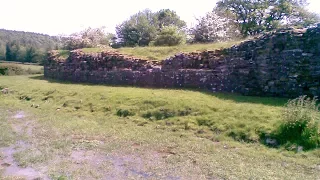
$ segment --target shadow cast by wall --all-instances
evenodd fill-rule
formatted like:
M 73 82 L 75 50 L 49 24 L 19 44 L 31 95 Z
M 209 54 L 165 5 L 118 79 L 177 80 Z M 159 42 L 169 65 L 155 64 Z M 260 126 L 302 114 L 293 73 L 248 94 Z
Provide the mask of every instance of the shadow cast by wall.
M 208 90 L 199 89 L 181 88 L 168 88 L 166 89 L 177 90 L 183 90 L 193 92 L 199 92 L 206 95 L 211 96 L 218 98 L 222 100 L 227 100 L 232 101 L 238 103 L 249 103 L 266 105 L 271 106 L 276 106 L 280 107 L 285 105 L 287 103 L 288 99 L 289 98 L 269 97 L 247 96 L 235 93 L 216 92 L 212 92 Z M 51 83 L 68 84 L 75 84 L 99 86 L 112 87 L 126 87 L 145 88 L 157 90 L 158 89 L 165 89 L 163 88 L 141 87 L 132 86 L 128 85 L 110 85 L 101 83 L 101 84 L 88 83 L 78 82 L 77 83 L 69 81 L 65 81 L 54 79 L 44 77 L 44 75 L 40 75 L 38 76 L 33 76 L 29 77 L 30 79 L 47 81 L 47 82 Z

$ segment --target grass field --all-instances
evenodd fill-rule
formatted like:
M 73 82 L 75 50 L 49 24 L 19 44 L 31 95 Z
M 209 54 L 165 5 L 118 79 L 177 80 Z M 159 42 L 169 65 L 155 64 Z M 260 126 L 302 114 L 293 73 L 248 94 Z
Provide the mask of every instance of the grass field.
M 225 42 L 206 44 L 189 44 L 177 46 L 173 46 L 169 47 L 170 46 L 157 47 L 153 46 L 145 47 L 123 48 L 115 49 L 114 50 L 124 54 L 132 56 L 149 60 L 157 60 L 159 61 L 164 60 L 169 57 L 182 52 L 192 52 L 209 50 L 213 50 L 223 48 L 230 47 L 233 45 L 238 44 L 242 41 L 232 41 L 230 42 Z M 93 53 L 100 52 L 106 50 L 111 50 L 113 49 L 112 48 L 85 48 L 84 47 L 83 52 L 89 53 Z M 60 50 L 60 56 L 63 58 L 67 58 L 69 55 L 69 51 L 67 50 Z
M 75 84 L 43 79 L 43 76 L 8 76 L 0 78 L 0 88 L 9 88 L 9 94 L 0 94 L 0 148 L 15 144 L 22 139 L 29 147 L 16 152 L 14 156 L 22 167 L 30 167 L 43 172 L 53 179 L 99 179 L 103 178 L 126 179 L 255 179 L 320 179 L 320 149 L 298 153 L 282 149 L 268 148 L 260 142 L 260 135 L 269 133 L 276 129 L 281 118 L 282 107 L 288 99 L 274 98 L 246 97 L 230 94 L 213 93 L 190 90 L 174 90 L 103 86 L 99 85 Z M 22 120 L 14 119 L 20 116 Z M 17 134 L 17 129 L 23 132 Z
M 42 74 L 43 72 L 43 66 L 38 65 L 34 64 L 24 64 L 17 62 L 0 61 L 0 70 L 0 75 L 5 73 L 7 75 L 18 75 L 35 74 Z M 3 73 L 1 73 L 2 72 L 3 70 Z
M 230 47 L 233 45 L 240 43 L 242 41 L 234 41 L 232 42 L 223 42 L 219 43 L 203 44 L 190 44 L 177 46 L 167 47 L 169 46 L 159 47 L 142 47 L 128 48 L 124 48 L 116 49 L 121 53 L 130 55 L 150 60 L 163 60 L 178 53 L 185 52 L 193 52 L 198 51 L 213 50 L 223 48 Z

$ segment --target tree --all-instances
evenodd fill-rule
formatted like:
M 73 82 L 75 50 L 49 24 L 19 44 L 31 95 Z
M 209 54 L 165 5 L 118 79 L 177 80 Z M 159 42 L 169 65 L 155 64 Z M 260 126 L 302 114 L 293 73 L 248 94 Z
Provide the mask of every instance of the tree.
M 45 54 L 47 49 L 52 49 L 56 46 L 61 48 L 61 42 L 59 38 L 58 40 L 58 37 L 41 34 L 28 32 L 18 31 L 13 31 L 2 29 L 0 29 L 0 59 L 6 59 L 11 61 L 15 61 L 24 62 L 25 60 L 26 52 L 28 48 L 33 47 L 36 51 L 39 57 L 35 57 L 33 61 L 37 61 L 37 59 L 41 56 Z
M 213 11 L 208 13 L 203 17 L 199 19 L 197 19 L 198 23 L 195 27 L 191 29 L 191 33 L 193 36 L 193 41 L 196 42 L 200 42 L 204 43 L 209 42 L 224 41 L 229 40 L 233 38 L 235 38 L 240 35 L 238 34 L 240 33 L 237 26 L 236 25 L 231 19 L 226 17 L 226 15 L 222 16 L 218 14 L 222 14 L 220 13 L 219 13 L 214 10 Z
M 217 8 L 219 11 L 223 11 L 227 14 L 231 14 L 232 15 L 228 17 L 232 17 L 235 22 L 239 25 L 241 34 L 245 35 L 244 36 L 257 34 L 263 31 L 265 29 L 262 25 L 263 21 L 263 17 L 264 17 L 266 12 L 265 11 L 268 7 L 266 3 L 268 1 L 264 0 L 222 0 L 217 3 Z
M 186 36 L 184 32 L 180 30 L 180 32 L 177 26 L 164 26 L 161 31 L 158 35 L 155 40 L 154 45 L 159 46 L 171 46 L 178 45 L 186 42 Z
M 5 45 L 1 43 L 1 40 L 0 42 L 0 60 L 5 60 Z
M 130 18 L 119 25 L 116 28 L 117 37 L 119 42 L 123 46 L 147 46 L 150 42 L 155 40 L 163 28 L 169 26 L 176 26 L 177 30 L 181 31 L 185 27 L 186 23 L 180 19 L 175 12 L 168 9 L 164 10 L 161 10 L 155 13 L 154 13 L 149 10 L 145 10 L 136 14 L 132 15 Z
M 5 59 L 8 61 L 12 61 L 13 60 L 12 55 L 10 43 L 6 43 L 6 48 Z
M 11 59 L 13 61 L 19 61 L 21 51 L 20 53 L 20 44 L 15 41 L 14 41 L 10 43 L 11 47 L 10 45 Z
M 316 23 L 320 21 L 320 19 L 319 14 L 318 14 L 311 12 L 307 11 L 305 8 L 297 7 L 294 13 L 289 16 L 288 15 L 287 22 L 286 26 L 293 26 L 298 28 L 307 27 Z
M 100 40 L 100 44 L 104 45 L 108 45 L 108 46 L 112 45 L 115 41 L 116 37 L 116 35 L 112 33 L 108 33 Z
M 21 51 L 19 43 L 16 42 L 16 41 L 12 41 L 14 42 L 6 43 L 6 51 L 5 56 L 6 54 L 6 60 L 9 61 L 17 61 L 21 60 L 19 59 L 21 56 L 21 52 L 23 51 Z
M 120 40 L 121 43 L 125 46 L 146 46 L 155 38 L 157 33 L 156 24 L 156 20 L 154 14 L 149 10 L 145 10 L 143 11 L 138 13 L 130 17 L 130 19 L 124 22 L 116 27 L 116 31 L 117 35 Z
M 164 27 L 173 25 L 177 27 L 177 29 L 182 29 L 186 27 L 186 22 L 180 19 L 180 18 L 176 13 L 176 12 L 169 9 L 163 9 L 155 13 L 156 18 L 158 23 L 158 30 L 160 30 Z
M 37 56 L 37 54 L 35 48 L 31 47 L 30 47 L 28 48 L 27 48 L 24 59 L 24 62 L 30 62 L 28 63 L 33 62 L 34 62 L 34 61 Z
M 298 24 L 308 25 L 315 21 L 308 21 L 311 14 L 305 13 L 309 11 L 302 7 L 307 4 L 307 0 L 220 0 L 217 4 L 217 9 L 228 14 L 231 19 L 239 25 L 241 34 L 245 36 L 258 34 L 264 31 L 269 31 L 289 24 L 294 26 Z
M 67 49 L 71 50 L 75 49 L 86 48 L 97 47 L 95 46 L 99 45 L 106 36 L 105 32 L 104 31 L 104 27 L 98 28 L 90 28 L 90 27 L 78 33 L 74 33 L 69 36 L 65 37 L 61 37 L 60 39 L 64 39 L 64 48 Z

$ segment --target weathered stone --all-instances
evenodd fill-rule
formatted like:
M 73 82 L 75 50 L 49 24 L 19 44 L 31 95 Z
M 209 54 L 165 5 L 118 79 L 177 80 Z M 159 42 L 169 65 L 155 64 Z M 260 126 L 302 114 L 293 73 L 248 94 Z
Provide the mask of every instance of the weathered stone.
M 5 88 L 1 90 L 1 93 L 4 94 L 9 94 L 9 89 L 7 88 Z
M 265 143 L 267 144 L 265 145 L 272 146 L 277 146 L 278 144 L 277 140 L 275 139 L 270 138 L 266 138 Z
M 259 38 L 241 43 L 240 45 L 225 49 L 210 51 L 187 53 L 180 53 L 161 62 L 145 60 L 124 55 L 115 51 L 107 51 L 99 53 L 92 53 L 86 54 L 79 50 L 72 51 L 67 60 L 62 60 L 56 51 L 49 52 L 48 60 L 45 66 L 45 76 L 52 78 L 77 82 L 84 82 L 125 85 L 170 88 L 199 88 L 217 91 L 241 93 L 247 95 L 294 97 L 301 95 L 309 95 L 320 96 L 320 27 L 299 30 L 290 29 L 282 30 L 272 33 L 267 33 Z

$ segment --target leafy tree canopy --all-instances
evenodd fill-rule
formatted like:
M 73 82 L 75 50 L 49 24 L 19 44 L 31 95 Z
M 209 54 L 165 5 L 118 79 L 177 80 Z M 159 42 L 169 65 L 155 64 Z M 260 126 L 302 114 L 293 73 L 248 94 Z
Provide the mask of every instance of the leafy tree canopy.
M 45 55 L 47 50 L 50 50 L 58 48 L 61 46 L 61 42 L 58 37 L 52 36 L 36 33 L 19 31 L 15 31 L 0 29 L 0 60 L 18 61 L 23 62 L 27 61 L 28 62 L 36 62 L 41 63 Z
M 307 26 L 316 22 L 319 21 L 319 17 L 314 14 L 307 11 L 304 7 L 308 2 L 305 0 L 220 0 L 217 4 L 217 10 L 224 12 L 231 18 L 239 25 L 240 31 L 244 36 L 253 35 L 266 31 L 268 31 L 284 26 Z
M 68 36 L 61 37 L 59 38 L 63 39 L 64 44 L 64 48 L 70 50 L 84 48 L 89 48 L 96 47 L 99 45 L 109 45 L 114 37 L 114 35 L 110 33 L 105 33 L 104 28 L 105 27 L 95 28 L 91 28 L 89 27 L 82 31 L 77 33 L 74 33 Z
M 176 12 L 168 9 L 164 9 L 154 13 L 147 9 L 137 13 L 133 15 L 127 20 L 122 23 L 116 27 L 116 32 L 120 43 L 124 46 L 147 46 L 150 42 L 155 40 L 159 34 L 165 27 L 170 26 L 175 26 L 177 31 L 181 31 L 186 27 L 186 23 L 182 20 L 180 18 L 176 13 Z

